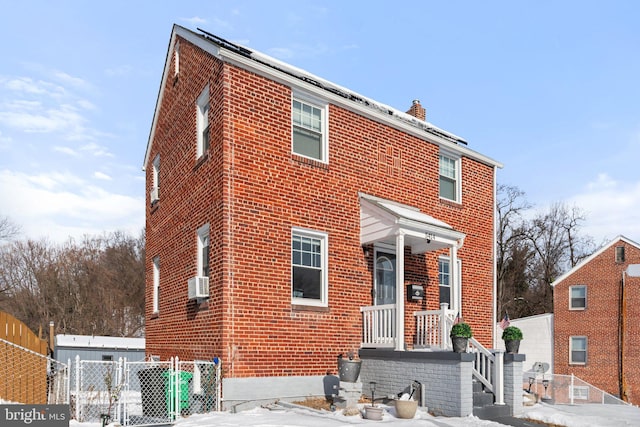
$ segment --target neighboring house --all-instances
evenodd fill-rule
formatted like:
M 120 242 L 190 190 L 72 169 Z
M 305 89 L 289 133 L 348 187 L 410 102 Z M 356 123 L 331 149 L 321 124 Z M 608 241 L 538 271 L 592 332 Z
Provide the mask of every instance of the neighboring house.
M 547 313 L 527 317 L 510 320 L 510 326 L 514 326 L 521 329 L 524 337 L 520 344 L 519 352 L 526 355 L 526 362 L 523 367 L 524 371 L 533 372 L 539 363 L 546 364 L 548 374 L 553 373 L 553 319 L 554 317 L 552 313 Z M 504 342 L 500 338 L 503 329 L 498 328 L 498 344 L 497 348 L 504 350 L 505 348 Z
M 309 395 L 307 385 L 336 370 L 336 355 L 363 348 L 411 349 L 417 341 L 415 311 L 439 309 L 442 301 L 472 325 L 475 337 L 489 348 L 493 344 L 495 311 L 494 216 L 497 162 L 471 149 L 464 140 L 425 121 L 425 109 L 415 100 L 406 114 L 275 59 L 204 32 L 197 33 L 176 25 L 172 32 L 144 162 L 146 173 L 146 334 L 147 354 L 164 360 L 176 356 L 183 360 L 209 360 L 217 356 L 223 361 L 225 394 L 238 384 L 248 393 L 263 384 L 266 397 Z
M 78 355 L 80 360 L 103 361 L 117 361 L 121 358 L 127 358 L 128 361 L 139 361 L 145 359 L 145 338 L 112 337 L 107 336 L 70 335 L 64 334 L 55 335 L 54 352 L 54 359 L 66 364 L 70 359 L 73 363 Z
M 640 279 L 636 271 L 628 266 L 640 263 L 640 245 L 623 236 L 619 236 L 553 282 L 554 293 L 554 372 L 558 374 L 573 374 L 597 387 L 638 405 L 640 401 L 640 387 L 637 380 L 640 376 L 640 357 L 635 347 L 640 339 Z

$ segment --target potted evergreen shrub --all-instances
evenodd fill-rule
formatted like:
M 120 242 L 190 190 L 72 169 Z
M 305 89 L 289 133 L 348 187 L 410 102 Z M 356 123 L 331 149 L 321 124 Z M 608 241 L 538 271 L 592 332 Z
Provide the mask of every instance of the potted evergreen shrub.
M 520 341 L 524 338 L 521 330 L 517 327 L 513 326 L 509 326 L 503 330 L 502 338 L 505 343 L 505 348 L 507 353 L 517 354 L 519 350 Z
M 453 324 L 450 334 L 451 339 L 454 352 L 461 353 L 466 352 L 467 347 L 468 343 L 468 339 L 472 337 L 472 331 L 470 325 L 463 322 Z

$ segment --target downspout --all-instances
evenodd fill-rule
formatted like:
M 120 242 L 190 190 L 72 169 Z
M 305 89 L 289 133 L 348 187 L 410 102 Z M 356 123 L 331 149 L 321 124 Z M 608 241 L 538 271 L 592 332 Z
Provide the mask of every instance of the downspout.
M 625 291 L 625 272 L 623 269 L 620 290 L 619 313 L 619 347 L 618 351 L 619 363 L 619 370 L 618 374 L 619 380 L 619 384 L 620 398 L 626 402 L 628 398 L 627 396 L 625 372 L 624 367 L 624 347 L 625 325 L 626 310 Z
M 492 316 L 491 320 L 492 324 L 492 334 L 493 348 L 497 348 L 497 274 L 497 262 L 496 255 L 497 233 L 497 168 L 494 166 L 493 193 L 493 229 L 492 246 L 493 280 Z

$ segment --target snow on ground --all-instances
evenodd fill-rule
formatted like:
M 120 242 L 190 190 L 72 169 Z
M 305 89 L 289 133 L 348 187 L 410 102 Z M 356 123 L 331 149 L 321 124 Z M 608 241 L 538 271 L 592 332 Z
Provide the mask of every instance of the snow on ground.
M 413 420 L 395 418 L 395 411 L 393 407 L 382 405 L 386 410 L 382 421 L 366 420 L 359 416 L 344 416 L 339 411 L 331 413 L 314 411 L 301 408 L 290 408 L 279 410 L 273 410 L 258 408 L 237 413 L 224 412 L 193 415 L 175 422 L 175 427 L 207 427 L 211 426 L 234 427 L 246 426 L 259 427 L 335 427 L 379 423 L 391 426 L 416 427 L 496 427 L 503 425 L 491 421 L 481 420 L 474 416 L 464 417 L 433 417 L 420 407 Z M 640 408 L 622 405 L 555 405 L 538 404 L 525 408 L 525 417 L 569 427 L 640 427 Z M 72 420 L 69 427 L 97 427 L 101 423 L 78 423 Z

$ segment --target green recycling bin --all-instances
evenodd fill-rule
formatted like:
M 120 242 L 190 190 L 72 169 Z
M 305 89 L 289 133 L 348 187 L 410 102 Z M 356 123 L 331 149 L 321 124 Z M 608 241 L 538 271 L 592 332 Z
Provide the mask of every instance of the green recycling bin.
M 168 371 L 163 373 L 164 377 L 168 380 L 165 383 L 167 387 L 166 390 L 166 401 L 169 414 L 174 414 L 178 413 L 183 414 L 188 412 L 190 405 L 190 385 L 193 375 L 192 373 L 183 371 L 173 372 Z M 179 402 L 177 412 L 175 408 L 175 394 L 178 389 L 179 391 Z

